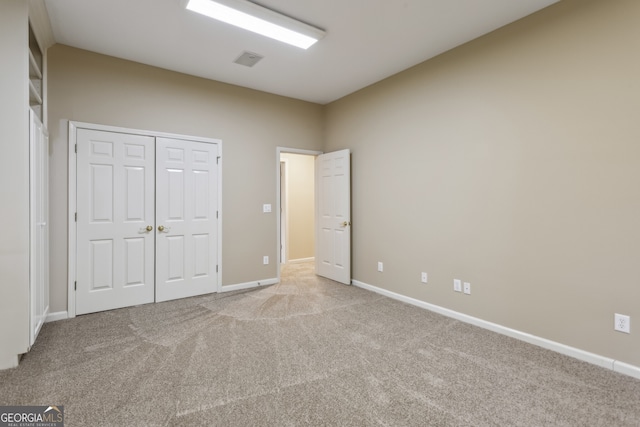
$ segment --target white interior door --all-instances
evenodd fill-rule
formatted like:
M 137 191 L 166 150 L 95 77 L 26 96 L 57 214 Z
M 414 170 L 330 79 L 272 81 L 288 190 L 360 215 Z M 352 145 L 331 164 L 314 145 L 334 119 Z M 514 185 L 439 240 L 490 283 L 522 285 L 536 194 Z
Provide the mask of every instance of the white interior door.
M 81 314 L 152 302 L 154 301 L 154 205 L 155 183 L 154 175 L 155 155 L 153 137 L 113 132 L 77 129 L 77 265 L 76 314 Z
M 348 149 L 316 156 L 316 165 L 317 228 L 316 243 L 316 273 L 327 278 L 346 284 L 351 284 L 351 220 L 350 208 L 351 204 L 350 195 L 350 153 Z
M 217 221 L 218 179 L 217 164 L 218 148 L 217 144 L 198 142 L 167 138 L 156 138 L 156 172 L 157 176 L 156 219 L 157 230 L 156 241 L 156 302 L 215 292 L 217 288 Z

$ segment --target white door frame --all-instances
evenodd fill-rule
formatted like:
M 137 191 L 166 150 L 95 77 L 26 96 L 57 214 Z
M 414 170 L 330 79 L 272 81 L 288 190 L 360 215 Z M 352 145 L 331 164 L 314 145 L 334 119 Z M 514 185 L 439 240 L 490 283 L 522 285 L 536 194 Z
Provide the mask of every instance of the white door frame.
M 68 318 L 76 318 L 76 300 L 75 295 L 77 247 L 76 249 L 77 230 L 75 218 L 77 210 L 77 193 L 76 189 L 77 175 L 76 134 L 78 129 L 85 129 L 101 131 L 169 138 L 208 143 L 218 144 L 218 209 L 219 213 L 218 228 L 218 249 L 217 292 L 221 292 L 222 286 L 222 180 L 222 141 L 218 139 L 143 130 L 73 121 L 69 121 L 68 136 L 68 174 L 69 178 L 68 183 L 68 295 L 67 312 Z
M 276 220 L 277 224 L 277 252 L 278 256 L 277 281 L 280 282 L 281 278 L 281 265 L 282 263 L 281 256 L 281 181 L 280 167 L 281 155 L 283 153 L 299 154 L 306 155 L 317 156 L 324 153 L 322 151 L 308 150 L 284 147 L 276 147 L 276 173 L 277 181 L 276 188 L 277 192 L 276 197 L 276 212 L 277 216 Z
M 287 207 L 288 199 L 287 201 L 288 193 L 288 168 L 287 159 L 280 158 L 280 179 L 281 177 L 280 186 L 280 196 L 279 200 L 281 205 L 278 211 L 280 214 L 280 256 L 279 260 L 280 266 L 286 263 L 288 258 L 287 254 L 288 250 L 288 214 Z M 285 182 L 282 184 L 282 178 L 284 175 Z

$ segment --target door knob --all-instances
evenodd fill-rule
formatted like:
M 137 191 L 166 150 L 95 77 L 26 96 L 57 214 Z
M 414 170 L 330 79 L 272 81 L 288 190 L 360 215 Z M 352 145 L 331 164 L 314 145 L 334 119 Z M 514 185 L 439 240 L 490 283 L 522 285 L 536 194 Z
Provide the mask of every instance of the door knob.
M 146 231 L 152 231 L 153 229 L 153 227 L 149 225 L 149 226 L 146 227 Z
M 161 226 L 158 226 L 158 231 L 160 232 L 164 231 L 165 227 L 163 225 L 159 225 Z
M 345 221 L 341 224 L 343 227 L 346 227 L 352 223 Z

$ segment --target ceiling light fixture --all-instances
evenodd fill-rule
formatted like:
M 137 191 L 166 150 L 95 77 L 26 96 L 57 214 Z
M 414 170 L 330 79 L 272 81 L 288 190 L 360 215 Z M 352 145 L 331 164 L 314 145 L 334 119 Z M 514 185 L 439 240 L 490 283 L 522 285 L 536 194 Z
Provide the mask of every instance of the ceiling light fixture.
M 246 0 L 189 0 L 186 8 L 190 10 L 233 25 L 301 48 L 306 49 L 315 43 L 325 35 L 324 31 Z

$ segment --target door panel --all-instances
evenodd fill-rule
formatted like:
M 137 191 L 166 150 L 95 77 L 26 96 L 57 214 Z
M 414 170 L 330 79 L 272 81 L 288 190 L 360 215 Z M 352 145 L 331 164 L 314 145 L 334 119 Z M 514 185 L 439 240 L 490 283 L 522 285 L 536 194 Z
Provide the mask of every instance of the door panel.
M 122 133 L 77 129 L 77 274 L 76 313 L 81 314 L 152 302 L 154 298 L 154 247 L 155 233 L 145 228 L 154 224 L 154 200 L 155 186 L 154 173 L 155 161 L 153 137 L 126 134 Z
M 218 153 L 218 146 L 214 144 L 167 138 L 157 138 L 156 147 L 156 164 L 157 184 L 156 207 L 156 224 L 164 229 L 157 228 L 156 261 L 156 302 L 215 292 L 218 286 L 215 268 L 217 260 L 217 200 L 218 176 L 216 160 Z
M 127 238 L 125 241 L 125 262 L 126 260 L 124 286 L 134 286 L 143 285 L 145 282 L 145 261 L 147 257 L 145 253 L 145 246 L 143 238 Z
M 89 267 L 91 271 L 89 284 L 91 291 L 106 289 L 113 289 L 113 254 L 114 250 L 113 239 L 107 240 L 92 240 L 89 242 L 91 255 Z
M 317 274 L 345 284 L 351 284 L 351 278 L 350 191 L 350 150 L 343 150 L 321 155 L 316 158 L 316 192 L 318 198 L 316 266 Z

